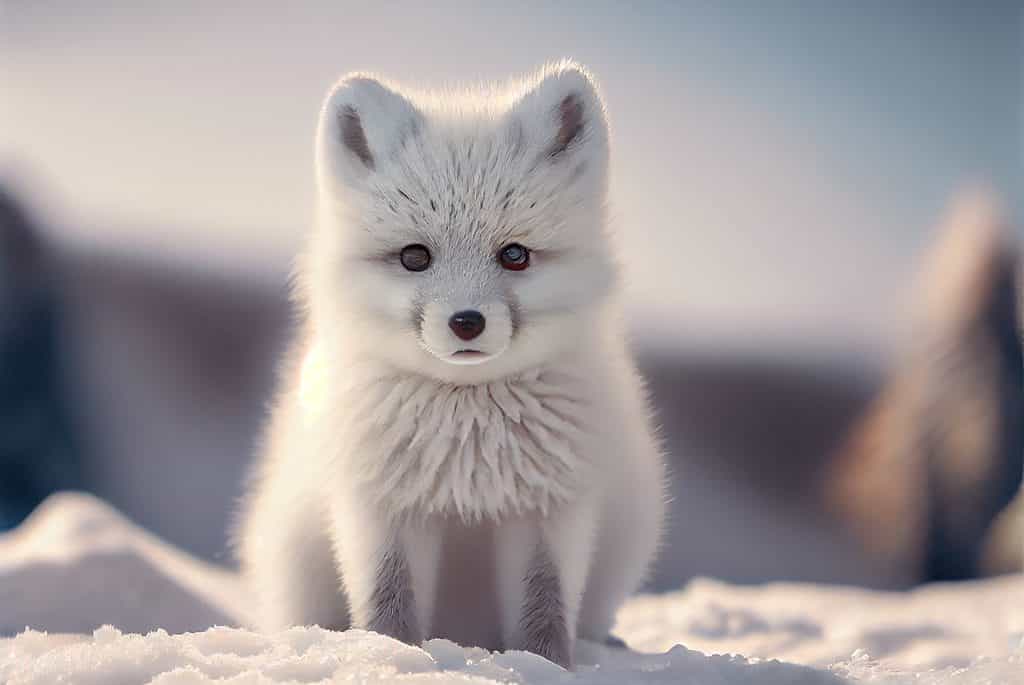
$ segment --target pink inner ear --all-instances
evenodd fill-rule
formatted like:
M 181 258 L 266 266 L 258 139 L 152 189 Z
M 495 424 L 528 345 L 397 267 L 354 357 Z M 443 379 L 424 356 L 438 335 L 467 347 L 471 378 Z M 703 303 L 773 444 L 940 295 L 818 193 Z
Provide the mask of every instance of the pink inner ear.
M 579 137 L 583 129 L 583 105 L 577 94 L 570 94 L 563 99 L 558 108 L 560 127 L 549 153 L 549 157 L 554 157 L 565 151 L 573 141 Z
M 374 170 L 375 162 L 368 145 L 358 112 L 352 106 L 345 106 L 339 114 L 339 121 L 341 129 L 341 136 L 344 146 L 356 155 L 368 169 Z

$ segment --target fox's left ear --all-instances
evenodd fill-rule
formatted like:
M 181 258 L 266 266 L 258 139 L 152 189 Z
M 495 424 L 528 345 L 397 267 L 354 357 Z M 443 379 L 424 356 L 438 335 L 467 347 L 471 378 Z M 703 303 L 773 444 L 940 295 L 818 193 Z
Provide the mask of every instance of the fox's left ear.
M 543 69 L 535 82 L 513 105 L 509 114 L 509 136 L 521 138 L 520 142 L 543 163 L 568 165 L 570 161 L 606 164 L 608 152 L 608 130 L 603 103 L 593 80 L 584 68 L 572 62 L 564 62 Z

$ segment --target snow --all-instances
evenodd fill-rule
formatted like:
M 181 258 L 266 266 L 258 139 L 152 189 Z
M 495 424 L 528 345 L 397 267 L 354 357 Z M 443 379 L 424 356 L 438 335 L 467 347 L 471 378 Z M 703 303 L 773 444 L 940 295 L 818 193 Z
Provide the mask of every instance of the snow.
M 151 536 L 103 503 L 87 495 L 62 494 L 49 499 L 20 528 L 0 538 L 0 635 L 17 635 L 0 640 L 0 683 L 23 685 L 48 683 L 185 685 L 357 682 L 504 683 L 686 683 L 720 685 L 813 685 L 847 682 L 932 684 L 1024 683 L 1024 577 L 1015 576 L 955 585 L 936 585 L 908 593 L 883 593 L 847 588 L 785 583 L 743 588 L 701 578 L 677 593 L 634 598 L 621 612 L 616 632 L 633 648 L 625 651 L 581 641 L 577 649 L 578 669 L 572 674 L 534 655 L 521 652 L 492 653 L 435 639 L 418 648 L 364 631 L 331 632 L 312 626 L 266 636 L 236 627 L 209 627 L 216 624 L 244 625 L 248 601 L 234 574 L 198 561 Z
M 88 685 L 117 685 L 133 683 L 164 685 L 232 684 L 361 682 L 486 683 L 674 683 L 788 685 L 827 685 L 846 681 L 889 683 L 1024 683 L 1024 646 L 1007 658 L 980 660 L 967 668 L 950 667 L 932 671 L 908 670 L 880 664 L 861 652 L 828 668 L 819 670 L 775 660 L 750 660 L 735 656 L 710 656 L 678 646 L 660 654 L 644 654 L 583 643 L 579 645 L 580 664 L 573 674 L 539 657 L 525 652 L 490 653 L 478 648 L 464 648 L 444 640 L 430 640 L 420 649 L 377 634 L 354 630 L 341 633 L 315 628 L 296 628 L 274 635 L 262 635 L 241 629 L 218 627 L 201 632 L 171 635 L 161 630 L 142 636 L 104 626 L 90 635 L 49 635 L 31 630 L 0 643 L 0 680 L 11 685 L 33 685 L 63 681 Z
M 113 628 L 101 628 L 88 638 L 63 639 L 55 649 L 43 633 L 22 633 L 0 649 L 0 676 L 12 685 L 50 683 L 62 676 L 76 684 L 149 683 L 164 685 L 189 685 L 218 682 L 245 683 L 368 681 L 374 682 L 529 683 L 583 682 L 588 683 L 654 683 L 673 682 L 740 683 L 755 682 L 773 684 L 837 682 L 830 674 L 779 662 L 753 664 L 737 658 L 709 657 L 678 647 L 662 655 L 619 654 L 593 645 L 585 645 L 585 662 L 574 675 L 539 657 L 523 652 L 492 654 L 480 649 L 465 649 L 445 640 L 432 640 L 419 649 L 379 635 L 354 630 L 339 634 L 317 628 L 297 628 L 269 637 L 238 629 L 214 628 L 202 633 L 171 635 L 161 631 L 144 636 L 124 634 Z

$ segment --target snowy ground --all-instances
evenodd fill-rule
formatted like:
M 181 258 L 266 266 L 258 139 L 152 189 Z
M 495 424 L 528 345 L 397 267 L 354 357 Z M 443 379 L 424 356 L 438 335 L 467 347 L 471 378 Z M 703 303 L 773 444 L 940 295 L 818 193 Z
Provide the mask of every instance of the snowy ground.
M 847 682 L 942 684 L 993 683 L 1024 684 L 1024 576 L 966 584 L 928 587 L 912 593 L 892 594 L 810 585 L 773 585 L 751 588 L 701 580 L 676 593 L 635 598 L 621 613 L 617 632 L 637 651 L 614 650 L 587 643 L 579 644 L 577 673 L 570 673 L 527 653 L 494 654 L 438 640 L 417 648 L 361 631 L 337 633 L 310 627 L 267 636 L 236 628 L 208 626 L 244 624 L 247 597 L 230 573 L 205 565 L 159 541 L 95 499 L 80 495 L 62 495 L 50 499 L 20 529 L 0 538 L 0 635 L 19 635 L 0 640 L 0 683 L 19 685 L 48 683 L 193 685 L 201 683 L 262 684 L 286 682 L 392 682 L 657 683 L 807 685 Z

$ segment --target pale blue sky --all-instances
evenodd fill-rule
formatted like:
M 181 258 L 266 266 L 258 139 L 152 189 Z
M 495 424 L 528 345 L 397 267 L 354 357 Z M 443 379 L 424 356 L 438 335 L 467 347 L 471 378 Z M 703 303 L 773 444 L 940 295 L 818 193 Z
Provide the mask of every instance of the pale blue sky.
M 988 181 L 1021 211 L 1024 27 L 1020 2 L 916 2 L 376 3 L 372 8 L 344 3 L 247 3 L 230 10 L 225 3 L 88 3 L 5 0 L 0 21 L 0 44 L 5 94 L 0 116 L 0 169 L 29 175 L 48 215 L 80 230 L 75 239 L 165 250 L 176 259 L 211 258 L 214 264 L 280 270 L 311 213 L 311 134 L 324 89 L 343 71 L 368 68 L 402 80 L 431 83 L 497 78 L 531 69 L 546 60 L 569 55 L 589 65 L 602 83 L 614 128 L 614 208 L 631 275 L 630 305 L 633 312 L 653 312 L 681 337 L 730 336 L 754 341 L 814 334 L 870 343 L 887 339 L 899 317 L 897 303 L 951 193 L 965 183 Z

